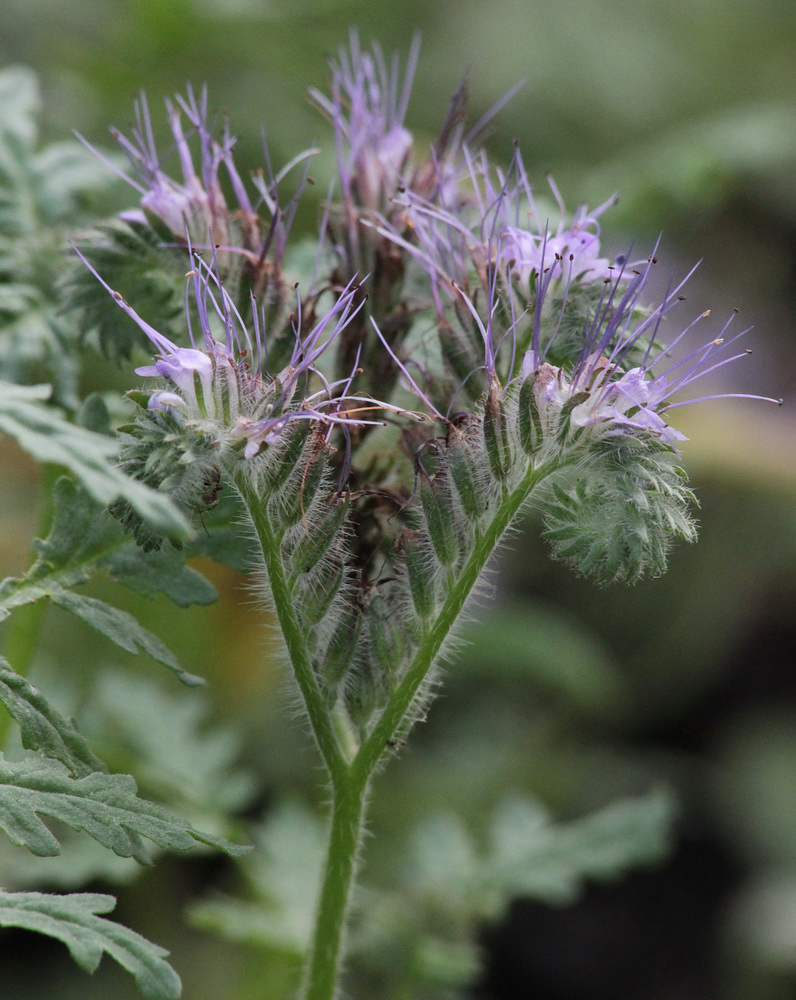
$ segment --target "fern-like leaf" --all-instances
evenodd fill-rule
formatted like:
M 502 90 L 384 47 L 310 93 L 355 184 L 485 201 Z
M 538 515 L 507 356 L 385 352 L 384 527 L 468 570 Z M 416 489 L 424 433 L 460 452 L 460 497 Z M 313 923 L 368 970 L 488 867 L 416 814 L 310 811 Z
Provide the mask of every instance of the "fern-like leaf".
M 139 798 L 135 781 L 130 775 L 90 774 L 81 778 L 73 778 L 66 767 L 56 761 L 37 757 L 11 763 L 0 756 L 0 825 L 14 844 L 24 846 L 34 854 L 44 857 L 57 855 L 60 851 L 59 841 L 39 817 L 44 815 L 60 821 L 75 830 L 84 832 L 121 857 L 132 857 L 142 864 L 149 863 L 149 858 L 140 838 L 145 837 L 166 850 L 185 851 L 203 842 L 233 855 L 246 851 L 223 839 L 200 833 L 159 806 Z
M 95 971 L 104 953 L 108 954 L 135 977 L 138 988 L 146 1000 L 175 1000 L 181 995 L 181 983 L 177 974 L 165 960 L 168 952 L 124 926 L 98 916 L 114 909 L 116 901 L 113 896 L 93 893 L 76 893 L 64 895 L 33 892 L 0 892 L 0 926 L 22 928 L 51 936 L 65 943 L 72 957 L 82 969 L 90 973 Z
M 50 394 L 49 386 L 24 387 L 4 383 L 0 387 L 0 432 L 14 438 L 20 446 L 39 461 L 65 467 L 75 474 L 90 495 L 104 506 L 120 498 L 131 504 L 139 515 L 156 530 L 170 537 L 185 540 L 193 534 L 186 520 L 165 496 L 126 476 L 111 463 L 118 450 L 116 442 L 109 438 L 68 422 L 57 409 L 44 405 Z
M 28 749 L 39 751 L 66 766 L 74 777 L 84 777 L 94 772 L 106 770 L 104 763 L 92 753 L 85 739 L 71 720 L 66 719 L 51 706 L 37 688 L 10 668 L 5 660 L 0 656 L 0 699 L 20 727 L 23 746 Z

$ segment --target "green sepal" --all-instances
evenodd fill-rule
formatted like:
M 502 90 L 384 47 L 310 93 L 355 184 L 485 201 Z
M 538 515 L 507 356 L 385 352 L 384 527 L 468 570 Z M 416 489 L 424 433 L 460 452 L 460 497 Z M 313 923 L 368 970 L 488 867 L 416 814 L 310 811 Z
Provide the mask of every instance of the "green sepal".
M 264 491 L 266 495 L 278 493 L 285 484 L 301 458 L 309 432 L 308 421 L 294 421 L 293 426 L 288 425 L 277 443 L 267 446 L 267 456 L 268 460 L 264 471 Z
M 538 373 L 534 372 L 525 379 L 520 388 L 518 398 L 518 427 L 520 444 L 527 455 L 532 456 L 538 451 L 544 441 L 544 436 L 540 414 L 538 408 L 534 389 Z
M 418 615 L 424 620 L 429 618 L 434 612 L 436 606 L 435 593 L 435 571 L 430 559 L 427 546 L 423 544 L 423 537 L 420 532 L 406 531 L 403 536 L 403 548 L 411 595 Z
M 483 378 L 474 374 L 479 362 L 475 353 L 459 333 L 446 323 L 441 323 L 438 332 L 438 339 L 443 361 L 455 382 L 461 386 L 470 401 L 474 402 L 481 394 L 483 390 Z
M 358 664 L 359 669 L 350 672 L 346 680 L 344 696 L 347 709 L 352 720 L 355 724 L 364 728 L 371 719 L 375 710 L 384 703 L 389 687 L 390 675 L 374 668 L 374 664 L 367 661 L 363 661 Z
M 587 391 L 576 393 L 561 407 L 557 435 L 558 442 L 563 444 L 570 435 L 571 416 L 574 409 L 582 403 L 590 398 L 591 393 Z
M 466 520 L 471 523 L 477 523 L 488 508 L 490 499 L 488 485 L 479 465 L 485 461 L 485 455 L 480 447 L 477 452 L 468 429 L 450 428 L 445 458 L 448 472 L 455 488 Z
M 457 530 L 450 497 L 442 495 L 443 491 L 442 481 L 436 476 L 433 480 L 424 480 L 421 486 L 421 499 L 425 517 L 425 523 L 435 551 L 442 565 L 449 566 L 455 562 L 458 555 Z
M 296 589 L 296 608 L 304 626 L 312 627 L 322 620 L 327 613 L 338 593 L 345 579 L 346 567 L 344 562 L 338 554 L 333 554 L 306 582 Z
M 669 548 L 676 537 L 690 542 L 696 539 L 696 528 L 689 510 L 695 498 L 674 462 L 675 455 L 671 448 L 651 434 L 637 436 L 610 436 L 596 443 L 583 476 L 569 489 L 555 488 L 545 511 L 545 536 L 552 545 L 553 556 L 570 564 L 581 574 L 591 576 L 604 585 L 618 580 L 633 583 L 645 576 L 658 576 L 666 570 Z
M 301 461 L 279 496 L 279 510 L 282 523 L 289 526 L 295 524 L 307 516 L 323 480 L 326 464 L 323 439 L 314 438 L 306 448 Z
M 501 482 L 505 481 L 514 463 L 513 447 L 510 440 L 502 391 L 495 378 L 486 398 L 483 417 L 484 439 L 487 456 L 495 478 Z
M 351 607 L 344 615 L 335 628 L 324 652 L 322 660 L 318 665 L 318 672 L 327 688 L 332 691 L 346 675 L 355 657 L 362 628 L 363 616 L 359 607 Z
M 407 647 L 407 641 L 400 623 L 400 618 L 381 595 L 377 594 L 371 600 L 368 618 L 369 649 L 376 664 L 394 678 L 398 673 L 403 662 Z
M 293 578 L 311 571 L 320 561 L 332 545 L 346 518 L 349 508 L 349 501 L 332 497 L 329 502 L 327 511 L 321 515 L 321 520 L 316 524 L 310 524 L 293 550 L 289 558 Z
M 137 406 L 146 411 L 151 397 L 151 393 L 141 390 L 130 390 L 125 394 L 125 398 L 129 399 Z

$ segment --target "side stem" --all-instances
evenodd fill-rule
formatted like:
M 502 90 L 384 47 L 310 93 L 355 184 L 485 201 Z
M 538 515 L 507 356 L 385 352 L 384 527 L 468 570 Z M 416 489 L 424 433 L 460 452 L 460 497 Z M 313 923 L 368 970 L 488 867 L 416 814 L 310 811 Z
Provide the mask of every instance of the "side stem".
M 390 744 L 411 709 L 420 689 L 444 642 L 461 613 L 472 590 L 503 535 L 524 504 L 532 490 L 543 480 L 560 467 L 559 462 L 551 462 L 543 466 L 531 467 L 517 487 L 505 496 L 493 520 L 478 538 L 470 556 L 457 578 L 436 618 L 428 626 L 410 665 L 352 764 L 352 768 L 361 775 L 370 775 L 388 750 Z
M 347 766 L 335 728 L 333 717 L 319 688 L 304 637 L 304 632 L 295 612 L 291 591 L 282 561 L 281 540 L 273 530 L 266 507 L 254 487 L 244 474 L 237 478 L 236 485 L 249 514 L 257 536 L 264 562 L 275 610 L 315 739 L 324 762 L 334 782 L 345 773 Z
M 436 618 L 427 628 L 414 659 L 369 736 L 358 749 L 347 741 L 341 742 L 334 719 L 319 690 L 302 633 L 291 602 L 291 594 L 282 563 L 279 539 L 274 535 L 265 510 L 250 483 L 242 479 L 237 485 L 251 516 L 260 543 L 277 614 L 314 733 L 331 778 L 333 805 L 326 861 L 313 938 L 301 996 L 302 1000 L 336 1000 L 345 928 L 363 832 L 368 785 L 393 736 L 405 720 L 430 669 L 494 549 L 533 489 L 559 466 L 554 462 L 541 467 L 530 469 L 514 490 L 506 494 L 493 520 L 479 536 L 473 550 Z

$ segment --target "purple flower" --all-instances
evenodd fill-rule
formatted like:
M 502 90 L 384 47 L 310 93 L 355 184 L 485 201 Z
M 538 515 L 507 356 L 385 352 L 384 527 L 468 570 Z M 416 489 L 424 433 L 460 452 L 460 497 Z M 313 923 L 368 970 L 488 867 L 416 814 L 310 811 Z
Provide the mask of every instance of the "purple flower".
M 113 135 L 130 160 L 136 178 L 122 176 L 140 192 L 141 213 L 125 213 L 129 221 L 142 220 L 148 213 L 156 217 L 181 241 L 189 234 L 195 242 L 201 244 L 209 240 L 216 244 L 225 245 L 229 244 L 228 211 L 219 181 L 219 167 L 226 159 L 232 143 L 225 131 L 226 148 L 213 140 L 207 114 L 207 97 L 204 91 L 198 101 L 189 89 L 187 100 L 177 98 L 177 104 L 166 101 L 167 112 L 182 175 L 180 180 L 173 179 L 164 172 L 155 143 L 147 101 L 144 94 L 135 104 L 135 124 L 130 139 L 115 130 Z M 191 129 L 200 135 L 199 173 L 196 168 L 188 140 L 183 129 L 183 113 L 187 116 Z
M 606 258 L 600 257 L 600 230 L 595 216 L 588 216 L 584 207 L 577 214 L 569 228 L 561 228 L 553 235 L 507 226 L 500 231 L 501 244 L 498 250 L 498 258 L 504 262 L 511 262 L 512 274 L 523 288 L 527 288 L 532 276 L 552 271 L 555 278 L 563 277 L 584 282 L 604 281 L 611 278 L 617 267 Z
M 143 93 L 135 105 L 135 124 L 129 138 L 114 129 L 113 135 L 130 160 L 133 175 L 122 172 L 86 142 L 87 146 L 140 194 L 139 209 L 121 213 L 124 220 L 139 224 L 153 218 L 170 231 L 176 243 L 202 249 L 213 248 L 220 269 L 224 274 L 234 254 L 244 259 L 252 288 L 258 293 L 279 283 L 288 233 L 306 173 L 299 182 L 295 196 L 285 208 L 280 203 L 278 185 L 293 168 L 306 162 L 318 150 L 310 149 L 293 158 L 278 174 L 255 175 L 253 182 L 257 194 L 253 201 L 236 167 L 233 155 L 236 139 L 230 134 L 227 122 L 209 113 L 206 88 L 197 95 L 189 86 L 186 95 L 165 102 L 179 168 L 179 179 L 168 175 L 156 147 L 147 100 Z M 230 209 L 222 190 L 222 183 L 232 191 L 235 204 Z M 281 286 L 276 296 L 281 299 Z
M 154 365 L 135 368 L 136 374 L 147 377 L 165 377 L 174 383 L 187 407 L 189 413 L 201 413 L 212 418 L 216 415 L 213 394 L 213 384 L 214 366 L 210 357 L 200 350 L 174 347 L 167 356 L 159 358 Z M 197 380 L 200 388 L 200 392 L 197 396 Z
M 675 361 L 671 359 L 697 324 L 708 317 L 709 311 L 700 315 L 666 345 L 659 344 L 660 323 L 669 311 L 684 299 L 679 293 L 690 274 L 674 288 L 652 309 L 640 310 L 639 300 L 655 260 L 651 256 L 643 270 L 618 274 L 610 279 L 591 319 L 584 324 L 581 352 L 571 369 L 551 364 L 545 359 L 556 351 L 557 326 L 544 332 L 544 301 L 553 279 L 550 273 L 538 284 L 531 346 L 522 359 L 520 379 L 532 378 L 536 405 L 546 431 L 554 441 L 563 409 L 568 408 L 570 427 L 575 431 L 591 428 L 600 435 L 650 433 L 672 447 L 687 438 L 668 423 L 668 411 L 692 402 L 729 396 L 782 402 L 765 397 L 742 393 L 714 393 L 689 399 L 679 399 L 678 394 L 710 373 L 747 355 L 748 351 L 728 354 L 729 349 L 750 330 L 726 337 L 733 315 L 716 335 Z M 636 360 L 641 355 L 640 362 L 629 366 L 628 359 Z
M 358 286 L 352 281 L 308 332 L 302 332 L 300 302 L 294 347 L 288 364 L 278 373 L 268 374 L 266 333 L 253 307 L 254 331 L 250 333 L 217 275 L 197 255 L 195 268 L 188 276 L 193 282 L 194 306 L 199 319 L 201 337 L 194 336 L 189 309 L 186 314 L 192 347 L 180 347 L 149 325 L 117 292 L 113 291 L 78 250 L 78 255 L 120 306 L 137 324 L 159 353 L 153 364 L 137 368 L 136 374 L 168 380 L 171 389 L 152 393 L 148 407 L 197 424 L 232 447 L 242 443 L 244 458 L 253 458 L 263 446 L 274 442 L 294 421 L 312 421 L 331 430 L 338 425 L 357 426 L 382 422 L 361 417 L 359 413 L 379 409 L 397 409 L 364 396 L 346 395 L 354 374 L 331 385 L 316 366 L 363 305 Z M 343 399 L 335 393 L 344 382 Z M 314 381 L 322 387 L 306 392 Z
M 350 218 L 357 209 L 383 213 L 401 184 L 412 146 L 412 134 L 403 126 L 419 50 L 419 38 L 414 39 L 402 83 L 397 56 L 388 65 L 381 47 L 374 43 L 370 51 L 362 52 L 356 32 L 351 32 L 349 49 L 340 49 L 337 61 L 331 61 L 331 98 L 314 88 L 310 92 L 312 98 L 329 117 L 333 124 L 344 208 Z
M 568 222 L 564 206 L 552 179 L 550 185 L 559 207 L 559 217 L 554 223 L 538 209 L 518 150 L 508 174 L 492 170 L 484 154 L 474 155 L 466 149 L 469 195 L 462 186 L 459 197 L 452 203 L 424 199 L 407 189 L 397 200 L 404 210 L 400 228 L 385 219 L 376 228 L 379 233 L 406 249 L 430 276 L 435 300 L 441 295 L 456 300 L 460 288 L 472 299 L 478 286 L 491 295 L 490 286 L 496 269 L 503 284 L 514 283 L 527 300 L 532 276 L 585 284 L 628 279 L 630 274 L 623 256 L 614 263 L 601 255 L 599 217 L 615 200 L 611 199 L 592 212 L 582 205 Z M 437 302 L 438 312 L 445 306 Z

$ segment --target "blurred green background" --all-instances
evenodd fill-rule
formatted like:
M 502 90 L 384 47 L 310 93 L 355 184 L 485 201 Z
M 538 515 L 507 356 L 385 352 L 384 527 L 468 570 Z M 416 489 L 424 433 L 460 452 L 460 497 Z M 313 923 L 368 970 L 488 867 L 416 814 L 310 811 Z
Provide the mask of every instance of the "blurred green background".
M 604 242 L 612 253 L 632 245 L 645 254 L 661 232 L 660 281 L 704 259 L 690 287 L 683 320 L 711 306 L 717 322 L 738 307 L 755 353 L 710 381 L 712 392 L 757 392 L 786 399 L 783 408 L 748 400 L 719 400 L 676 412 L 677 423 L 690 437 L 683 454 L 702 505 L 699 545 L 674 551 L 668 576 L 630 589 L 597 590 L 549 562 L 533 516 L 507 546 L 492 578 L 495 599 L 483 601 L 447 674 L 444 696 L 377 784 L 365 874 L 376 882 L 393 864 L 415 822 L 439 808 L 450 808 L 473 825 L 507 792 L 533 792 L 562 820 L 660 783 L 673 789 L 681 802 L 676 841 L 667 865 L 593 888 L 568 910 L 517 901 L 504 922 L 483 933 L 485 972 L 467 995 L 482 1000 L 534 997 L 543 1000 L 783 1000 L 796 995 L 796 442 L 793 406 L 796 363 L 796 5 L 788 0 L 669 0 L 647 7 L 627 1 L 411 0 L 398 4 L 271 0 L 6 0 L 0 7 L 0 58 L 33 67 L 41 76 L 46 140 L 64 140 L 73 129 L 107 149 L 107 126 L 129 127 L 132 98 L 145 87 L 156 119 L 159 100 L 191 82 L 209 85 L 211 104 L 229 111 L 242 169 L 258 166 L 263 128 L 276 167 L 313 142 L 325 147 L 313 169 L 320 181 L 301 211 L 300 224 L 310 230 L 332 166 L 328 130 L 306 100 L 306 87 L 327 81 L 325 60 L 357 26 L 363 39 L 406 52 L 415 29 L 424 39 L 408 125 L 430 141 L 465 70 L 474 121 L 520 78 L 528 81 L 495 122 L 489 144 L 493 157 L 507 161 L 516 137 L 539 188 L 551 170 L 569 208 L 621 192 L 620 204 L 603 218 Z M 265 815 L 279 795 L 318 804 L 317 767 L 300 727 L 287 713 L 279 666 L 240 577 L 206 566 L 223 594 L 216 607 L 177 612 L 165 605 L 134 609 L 178 649 L 186 666 L 209 677 L 209 720 L 241 729 L 240 759 L 259 789 L 248 809 Z M 226 863 L 165 859 L 120 893 L 118 918 L 172 950 L 189 1000 L 248 1000 L 271 955 L 224 943 L 184 924 L 182 906 L 235 883 Z M 15 1000 L 132 998 L 133 985 L 106 961 L 92 980 L 73 970 L 62 946 L 28 934 L 2 935 L 4 993 Z M 0 492 L 0 576 L 22 570 L 34 524 L 37 472 L 12 447 L 3 444 Z M 87 662 L 84 633 L 51 612 L 41 670 L 57 657 L 74 666 L 74 689 L 117 656 L 98 644 Z M 106 699 L 125 701 L 124 688 L 106 682 Z M 147 678 L 147 668 L 121 664 Z

